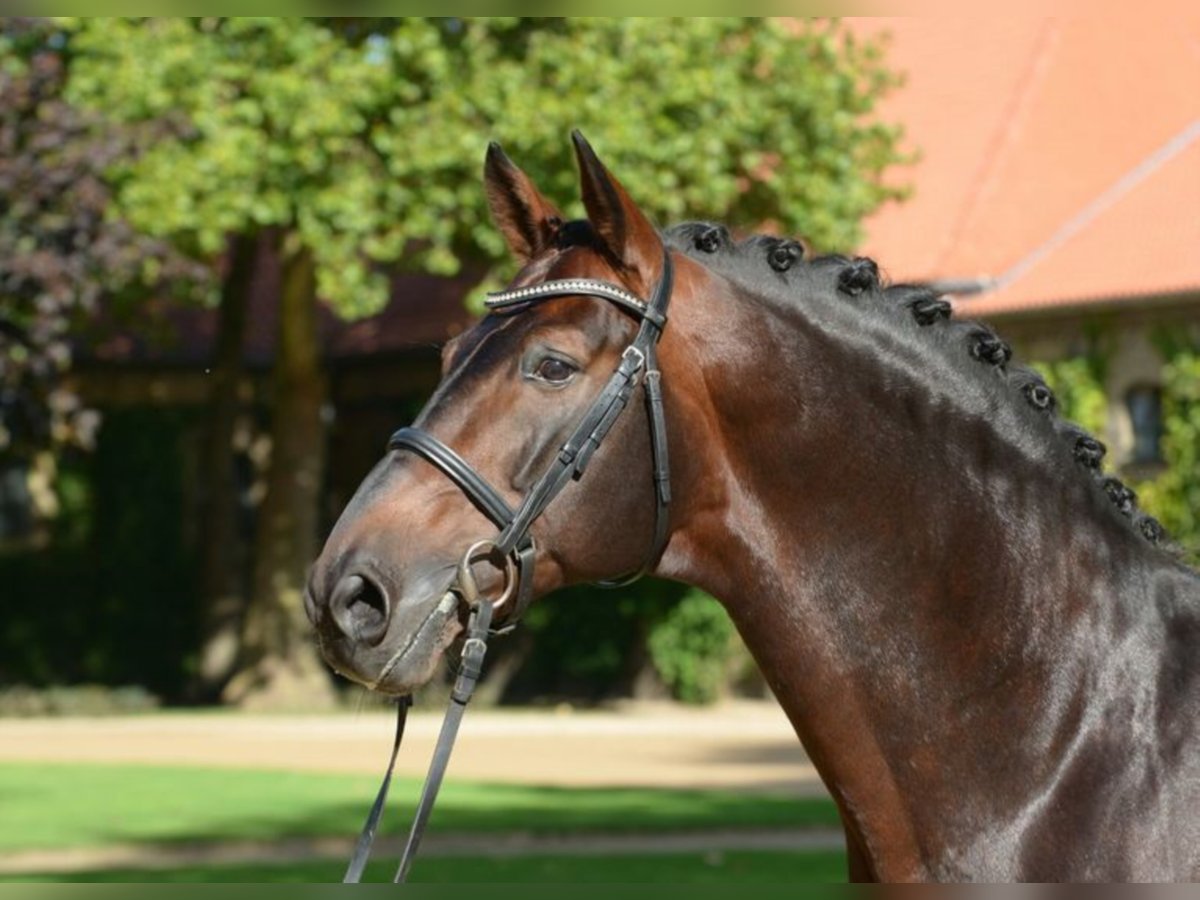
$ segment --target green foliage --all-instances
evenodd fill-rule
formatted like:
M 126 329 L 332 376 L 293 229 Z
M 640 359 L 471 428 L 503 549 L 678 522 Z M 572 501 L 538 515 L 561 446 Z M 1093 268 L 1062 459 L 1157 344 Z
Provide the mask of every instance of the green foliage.
M 1098 355 L 1072 357 L 1048 363 L 1034 363 L 1033 367 L 1041 373 L 1056 396 L 1062 416 L 1077 423 L 1095 435 L 1103 435 L 1107 417 L 1107 397 L 1104 386 L 1103 361 Z
M 316 255 L 320 292 L 347 316 L 378 310 L 386 295 L 378 264 L 398 264 L 438 273 L 453 273 L 466 258 L 500 261 L 505 252 L 485 210 L 478 174 L 485 140 L 498 138 L 548 193 L 564 202 L 577 194 L 565 135 L 571 127 L 582 127 L 648 212 L 664 221 L 696 216 L 721 217 L 804 235 L 819 247 L 849 247 L 857 241 L 859 220 L 897 190 L 882 184 L 883 170 L 899 160 L 896 128 L 869 121 L 876 98 L 896 80 L 882 67 L 879 46 L 855 40 L 839 22 L 808 20 L 799 25 L 749 18 L 620 19 L 456 18 L 345 19 L 340 18 L 60 19 L 70 34 L 72 99 L 113 121 L 131 124 L 167 121 L 173 126 L 116 167 L 121 210 L 140 228 L 213 255 L 230 233 L 280 226 Z
M 0 19 L 0 456 L 25 461 L 48 449 L 58 451 L 71 444 L 89 447 L 99 420 L 64 384 L 63 376 L 73 355 L 69 330 L 94 315 L 101 301 L 118 294 L 135 295 L 148 285 L 196 286 L 204 281 L 205 270 L 175 253 L 167 243 L 146 238 L 117 217 L 106 216 L 110 196 L 103 177 L 110 163 L 130 152 L 131 136 L 119 127 L 96 133 L 93 121 L 64 100 L 68 66 L 58 31 L 47 19 L 10 17 Z
M 1160 519 L 1173 539 L 1181 545 L 1192 563 L 1200 565 L 1200 347 L 1184 342 L 1164 342 L 1163 349 L 1167 361 L 1163 371 L 1163 404 L 1164 430 L 1162 448 L 1166 468 L 1160 477 L 1136 485 L 1142 505 Z
M 649 648 L 655 667 L 676 698 L 687 703 L 699 704 L 710 703 L 718 699 L 726 682 L 734 649 L 735 629 L 723 607 L 712 597 L 698 590 L 690 590 L 652 629 L 649 636 Z
M 0 688 L 0 717 L 36 717 L 61 716 L 65 717 L 123 715 L 147 712 L 158 707 L 158 699 L 143 688 L 135 685 L 112 688 L 100 685 L 59 686 L 37 689 L 22 685 Z
M 1159 519 L 1193 564 L 1200 564 L 1200 346 L 1174 335 L 1162 335 L 1158 344 L 1165 361 L 1162 376 L 1164 432 L 1162 446 L 1165 467 L 1159 476 L 1133 484 L 1142 508 Z M 1062 415 L 1099 435 L 1105 432 L 1108 401 L 1104 386 L 1104 357 L 1096 352 L 1046 364 L 1036 364 L 1057 396 Z
M 532 650 L 505 694 L 507 700 L 561 696 L 593 700 L 625 694 L 636 679 L 645 636 L 654 623 L 678 602 L 686 589 L 677 583 L 648 578 L 616 591 L 589 585 L 578 586 L 559 591 L 531 606 L 521 623 L 532 642 Z

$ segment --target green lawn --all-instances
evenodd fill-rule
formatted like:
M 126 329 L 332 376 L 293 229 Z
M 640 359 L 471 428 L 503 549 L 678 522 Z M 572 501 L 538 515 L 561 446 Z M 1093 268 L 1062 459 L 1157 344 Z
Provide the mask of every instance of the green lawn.
M 778 852 L 733 852 L 718 854 L 680 854 L 645 856 L 417 859 L 410 881 L 430 883 L 644 883 L 759 883 L 844 882 L 846 874 L 844 855 L 839 852 L 786 853 Z M 63 876 L 37 875 L 4 878 L 0 881 L 169 882 L 278 882 L 315 883 L 339 881 L 344 867 L 342 862 L 310 862 L 290 865 L 189 868 L 165 871 L 116 870 Z M 391 881 L 396 861 L 371 865 L 365 881 Z
M 64 848 L 126 842 L 141 843 L 356 835 L 378 785 L 374 778 L 323 774 L 126 765 L 0 764 L 0 850 Z M 431 832 L 522 831 L 536 833 L 591 831 L 640 832 L 693 829 L 839 827 L 835 807 L 826 799 L 803 799 L 718 792 L 632 789 L 572 789 L 463 783 L 451 780 L 445 785 L 431 824 Z M 383 833 L 404 833 L 419 789 L 415 781 L 395 783 Z

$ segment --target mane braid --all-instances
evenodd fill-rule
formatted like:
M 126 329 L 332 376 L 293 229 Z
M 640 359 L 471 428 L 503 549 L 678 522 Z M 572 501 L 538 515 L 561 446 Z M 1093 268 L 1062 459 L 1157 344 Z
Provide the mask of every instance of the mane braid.
M 873 259 L 832 254 L 806 259 L 805 247 L 799 241 L 768 235 L 752 235 L 735 242 L 727 228 L 719 223 L 687 222 L 669 228 L 662 234 L 667 247 L 691 256 L 757 296 L 792 304 L 800 284 L 809 289 L 830 291 L 869 315 L 907 314 L 923 331 L 961 337 L 965 355 L 991 370 L 1016 399 L 1050 423 L 1054 437 L 1062 443 L 1079 470 L 1094 483 L 1135 533 L 1154 545 L 1168 541 L 1164 528 L 1155 518 L 1137 509 L 1135 492 L 1116 478 L 1101 471 L 1106 449 L 1103 443 L 1075 424 L 1058 418 L 1056 398 L 1040 374 L 1026 367 L 1012 364 L 1012 348 L 981 322 L 954 320 L 951 303 L 927 286 L 916 284 L 886 285 Z

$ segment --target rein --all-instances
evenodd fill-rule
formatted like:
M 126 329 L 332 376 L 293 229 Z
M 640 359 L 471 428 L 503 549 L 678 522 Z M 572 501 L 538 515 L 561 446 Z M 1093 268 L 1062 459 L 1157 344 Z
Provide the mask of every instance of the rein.
M 536 483 L 515 510 L 489 482 L 453 449 L 426 431 L 413 427 L 400 428 L 389 440 L 388 450 L 411 450 L 441 471 L 501 530 L 495 539 L 476 542 L 464 554 L 448 594 L 471 611 L 456 680 L 403 855 L 393 881 L 405 882 L 434 806 L 465 710 L 481 674 L 488 636 L 513 630 L 532 599 L 536 549 L 529 529 L 570 480 L 580 479 L 592 457 L 626 407 L 639 382 L 643 385 L 650 431 L 656 503 L 654 537 L 642 565 L 629 575 L 600 584 L 615 588 L 632 583 L 651 569 L 665 548 L 669 521 L 670 473 L 663 399 L 656 347 L 665 326 L 673 281 L 673 263 L 664 247 L 662 274 L 649 303 L 617 285 L 594 279 L 560 279 L 490 295 L 485 306 L 499 314 L 519 313 L 548 298 L 585 295 L 607 301 L 637 316 L 641 323 L 633 340 L 622 353 L 620 363 Z M 395 738 L 385 774 L 350 861 L 342 883 L 358 883 L 368 862 L 386 801 L 412 697 L 399 697 Z M 485 559 L 502 562 L 505 575 L 502 594 L 493 600 L 481 596 L 472 570 L 473 563 Z M 503 629 L 492 630 L 493 614 L 512 600 Z

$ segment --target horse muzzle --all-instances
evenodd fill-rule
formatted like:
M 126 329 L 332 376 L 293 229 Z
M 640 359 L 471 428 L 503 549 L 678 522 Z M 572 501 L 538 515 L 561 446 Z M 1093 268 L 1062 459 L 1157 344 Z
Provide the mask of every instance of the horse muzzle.
M 314 572 L 306 594 L 306 611 L 315 629 L 322 654 L 333 669 L 348 679 L 385 694 L 405 694 L 431 680 L 442 655 L 464 626 L 461 601 L 449 588 L 454 578 L 453 566 L 441 566 L 422 576 L 400 580 L 383 577 L 373 566 L 356 565 L 331 580 L 333 586 L 323 591 Z

